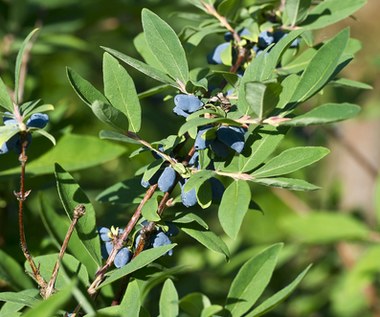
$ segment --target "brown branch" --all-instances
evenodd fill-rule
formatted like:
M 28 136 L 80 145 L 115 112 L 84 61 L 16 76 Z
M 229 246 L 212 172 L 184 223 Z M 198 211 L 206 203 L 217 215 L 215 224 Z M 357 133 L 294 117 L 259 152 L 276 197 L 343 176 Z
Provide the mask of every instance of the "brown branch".
M 27 159 L 26 150 L 28 143 L 27 138 L 28 134 L 25 130 L 20 133 L 20 140 L 21 152 L 19 156 L 19 160 L 21 165 L 20 182 L 20 188 L 19 192 L 14 192 L 15 195 L 19 203 L 18 213 L 19 231 L 21 248 L 24 255 L 30 266 L 32 271 L 33 277 L 38 284 L 42 290 L 46 289 L 47 283 L 40 274 L 39 269 L 34 261 L 32 256 L 29 251 L 27 245 L 25 233 L 23 216 L 24 202 L 30 193 L 30 190 L 26 191 L 25 188 L 25 175 Z
M 92 295 L 96 294 L 96 289 L 104 279 L 105 274 L 111 266 L 119 250 L 123 247 L 123 243 L 127 240 L 128 236 L 135 226 L 140 218 L 142 209 L 145 204 L 152 196 L 157 188 L 157 184 L 150 186 L 146 193 L 144 197 L 135 211 L 132 217 L 126 226 L 123 233 L 115 242 L 112 250 L 106 262 L 102 268 L 100 268 L 96 274 L 96 278 L 88 288 L 88 293 Z
M 59 253 L 58 258 L 53 269 L 50 280 L 49 281 L 44 294 L 44 298 L 46 299 L 51 296 L 54 291 L 55 291 L 54 288 L 56 280 L 57 279 L 61 261 L 64 255 L 68 245 L 69 241 L 74 230 L 75 226 L 80 218 L 85 214 L 85 207 L 83 204 L 79 204 L 79 205 L 75 207 L 73 214 L 73 218 L 67 232 Z

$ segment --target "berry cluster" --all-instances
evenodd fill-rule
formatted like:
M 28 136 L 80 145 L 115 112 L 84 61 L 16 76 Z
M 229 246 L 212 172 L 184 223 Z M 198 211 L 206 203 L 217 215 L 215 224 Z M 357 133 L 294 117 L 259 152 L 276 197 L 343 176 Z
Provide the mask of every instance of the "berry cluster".
M 165 232 L 161 227 L 157 226 L 156 225 L 154 234 L 150 235 L 149 239 L 150 240 L 146 242 L 145 248 L 151 248 L 149 247 L 156 248 L 162 246 L 171 244 L 172 242 L 170 239 L 170 237 L 176 236 L 179 232 L 178 228 L 172 223 L 168 222 L 165 227 L 166 227 Z M 140 230 L 137 235 L 135 239 L 135 247 L 136 249 L 138 245 L 141 238 L 141 230 Z M 142 228 L 148 225 L 148 221 L 143 221 L 141 224 Z M 169 250 L 167 253 L 170 257 L 173 253 L 173 250 Z
M 40 113 L 33 113 L 26 123 L 26 129 L 40 129 L 44 128 L 47 124 L 49 120 L 48 114 Z M 14 149 L 17 153 L 21 153 L 21 142 L 20 135 L 21 134 L 17 133 L 7 141 L 1 145 L 0 150 L 0 154 L 4 154 Z M 4 125 L 9 126 L 14 125 L 18 127 L 19 123 L 10 112 L 6 112 L 4 118 L 3 116 L 3 121 Z M 29 145 L 32 140 L 32 136 L 28 131 L 27 136 L 27 144 Z
M 101 246 L 101 251 L 103 259 L 107 259 L 111 252 L 114 246 L 114 243 L 119 236 L 123 233 L 123 230 L 112 226 L 110 229 L 103 227 L 99 228 L 98 233 L 102 242 L 105 242 Z M 115 267 L 120 268 L 126 265 L 132 258 L 132 254 L 128 247 L 122 247 L 118 252 L 115 257 L 114 262 Z

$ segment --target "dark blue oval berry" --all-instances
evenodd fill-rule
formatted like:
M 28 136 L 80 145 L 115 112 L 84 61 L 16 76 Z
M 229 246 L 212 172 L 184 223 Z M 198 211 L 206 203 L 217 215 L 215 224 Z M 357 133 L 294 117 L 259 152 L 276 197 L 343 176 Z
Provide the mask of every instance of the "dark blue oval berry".
M 126 247 L 122 247 L 118 252 L 115 257 L 114 262 L 115 267 L 120 268 L 124 266 L 131 260 L 132 254 L 128 248 Z
M 44 128 L 47 124 L 49 120 L 49 116 L 43 113 L 35 113 L 31 115 L 31 116 L 27 121 L 26 123 L 27 127 L 32 128 L 40 128 L 40 129 Z
M 153 237 L 153 241 L 152 244 L 153 248 L 166 245 L 171 244 L 171 241 L 167 235 L 163 232 L 159 232 Z M 173 250 L 169 250 L 167 253 L 170 257 L 173 253 Z
M 215 65 L 219 64 L 223 64 L 222 57 L 221 58 L 222 53 L 230 47 L 230 43 L 228 42 L 220 44 L 219 45 L 215 47 L 211 54 L 209 54 L 207 58 L 209 64 L 215 64 Z
M 246 131 L 247 130 L 241 127 L 231 126 L 221 126 L 217 131 L 217 138 L 222 142 L 234 150 L 238 153 L 241 153 L 244 147 L 244 143 L 245 141 L 244 136 Z
M 179 94 L 177 95 L 176 95 L 174 99 L 175 106 L 172 111 L 181 116 L 186 117 L 190 114 L 198 110 L 203 106 L 203 102 L 197 97 L 193 95 Z
M 159 178 L 157 184 L 158 184 L 158 188 L 163 192 L 167 192 L 171 190 L 174 186 L 176 182 L 176 173 L 174 169 L 170 166 L 169 166 L 165 168 Z
M 193 188 L 189 191 L 185 192 L 183 188 L 187 181 L 187 179 L 180 181 L 181 191 L 181 199 L 184 206 L 189 207 L 193 206 L 197 204 L 196 192 L 194 188 Z

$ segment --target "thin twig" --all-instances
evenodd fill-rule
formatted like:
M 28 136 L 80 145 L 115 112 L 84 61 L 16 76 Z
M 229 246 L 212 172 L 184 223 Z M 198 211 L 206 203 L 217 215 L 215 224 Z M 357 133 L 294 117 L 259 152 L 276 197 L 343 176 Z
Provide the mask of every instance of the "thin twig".
M 79 205 L 75 207 L 73 214 L 73 218 L 67 232 L 59 253 L 58 258 L 53 269 L 50 280 L 49 280 L 44 296 L 45 294 L 45 299 L 51 296 L 54 291 L 54 288 L 56 280 L 57 279 L 60 266 L 60 264 L 67 248 L 70 239 L 76 225 L 80 217 L 81 218 L 85 213 L 85 207 L 83 204 L 79 204 Z
M 24 225 L 23 216 L 24 202 L 30 193 L 30 190 L 26 191 L 25 188 L 25 175 L 27 159 L 26 150 L 28 143 L 27 136 L 28 136 L 26 131 L 22 131 L 24 132 L 20 132 L 20 140 L 21 152 L 19 156 L 19 160 L 21 165 L 20 182 L 20 188 L 19 192 L 14 193 L 19 203 L 18 217 L 19 225 L 19 231 L 21 248 L 24 255 L 30 266 L 32 271 L 33 277 L 38 284 L 42 290 L 46 289 L 47 283 L 40 274 L 39 269 L 35 263 L 28 249 L 26 239 Z
M 152 196 L 157 188 L 157 184 L 150 186 L 146 193 L 144 197 L 135 211 L 132 217 L 125 228 L 123 234 L 116 240 L 112 250 L 107 260 L 103 267 L 98 270 L 95 280 L 91 284 L 88 289 L 88 293 L 92 295 L 96 294 L 96 289 L 104 279 L 105 274 L 111 266 L 118 252 L 123 246 L 124 241 L 126 241 L 128 236 L 135 226 L 140 218 L 142 209 L 145 204 Z

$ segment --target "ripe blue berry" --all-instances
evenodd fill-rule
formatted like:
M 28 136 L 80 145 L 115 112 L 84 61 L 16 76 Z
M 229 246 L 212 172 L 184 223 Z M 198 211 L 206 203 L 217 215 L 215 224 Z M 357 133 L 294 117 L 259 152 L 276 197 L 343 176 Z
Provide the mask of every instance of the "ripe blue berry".
M 214 49 L 211 54 L 208 55 L 208 63 L 211 64 L 223 64 L 222 57 L 221 58 L 222 53 L 230 47 L 230 43 L 226 42 L 221 44 L 220 44 L 214 48 Z
M 40 128 L 40 129 L 44 128 L 47 124 L 49 120 L 49 116 L 43 113 L 35 113 L 31 115 L 31 116 L 27 121 L 26 123 L 27 127 L 32 128 Z
M 167 167 L 166 167 L 160 176 L 157 183 L 159 188 L 162 192 L 167 192 L 171 190 L 175 184 L 176 178 L 176 173 L 174 169 L 170 166 L 169 166 Z
M 228 156 L 229 152 L 229 148 L 226 144 L 222 142 L 218 139 L 214 139 L 210 144 L 210 147 L 213 152 L 219 157 L 224 158 Z
M 128 248 L 126 247 L 122 247 L 118 252 L 115 257 L 114 262 L 115 267 L 120 268 L 124 266 L 131 260 L 132 254 Z
M 264 31 L 260 33 L 258 39 L 258 46 L 263 49 L 264 49 L 273 43 L 274 43 L 274 37 L 272 33 L 268 31 Z
M 219 179 L 213 177 L 209 179 L 210 183 L 211 183 L 212 197 L 214 201 L 220 201 L 222 197 L 225 190 L 224 186 Z
M 155 248 L 157 247 L 166 245 L 171 244 L 171 241 L 167 235 L 163 232 L 158 232 L 153 238 L 152 247 Z M 173 250 L 169 250 L 167 254 L 170 256 L 173 254 Z
M 109 229 L 105 227 L 100 227 L 102 228 L 98 229 L 98 232 L 101 240 L 105 242 L 111 241 L 110 231 Z
M 199 128 L 195 141 L 194 145 L 196 150 L 202 150 L 206 148 L 209 145 L 210 141 L 211 140 L 206 139 L 204 134 L 210 129 L 213 127 L 211 126 L 205 126 L 200 128 Z
M 187 192 L 185 192 L 183 188 L 187 181 L 187 179 L 180 181 L 181 191 L 181 196 L 182 202 L 184 206 L 189 207 L 193 206 L 197 204 L 196 192 L 194 188 Z
M 174 99 L 175 106 L 172 111 L 181 116 L 186 117 L 190 114 L 198 110 L 203 106 L 203 102 L 197 97 L 193 95 L 179 94 L 177 95 L 176 95 Z
M 229 126 L 221 126 L 217 131 L 217 138 L 226 145 L 233 149 L 234 150 L 238 153 L 241 153 L 244 147 L 244 135 L 246 131 L 245 129 L 241 127 Z
M 9 112 L 5 112 L 3 117 L 3 121 L 4 125 L 8 126 L 11 125 L 17 125 L 18 123 L 16 119 L 15 121 L 13 114 Z
M 145 189 L 146 188 L 155 184 L 156 184 L 161 174 L 162 170 L 161 169 L 157 171 L 149 180 L 145 180 L 141 179 L 141 187 L 142 185 Z

